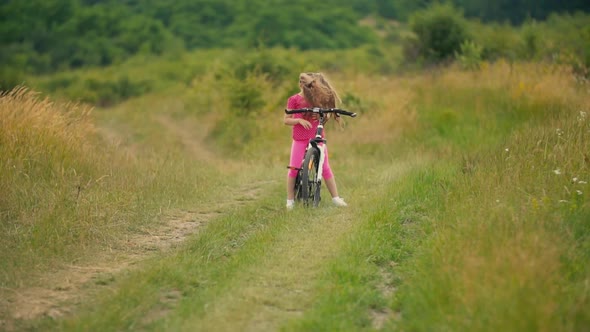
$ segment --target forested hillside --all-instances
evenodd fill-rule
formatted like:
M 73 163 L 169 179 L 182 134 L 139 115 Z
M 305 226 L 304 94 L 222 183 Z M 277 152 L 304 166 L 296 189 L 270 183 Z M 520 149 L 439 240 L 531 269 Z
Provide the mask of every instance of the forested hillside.
M 319 2 L 308 0 L 257 0 L 247 1 L 225 0 L 148 0 L 144 1 L 126 0 L 30 0 L 26 1 L 5 0 L 0 3 L 0 59 L 5 75 L 8 66 L 12 71 L 40 73 L 87 66 L 104 66 L 120 62 L 135 54 L 162 54 L 204 48 L 270 46 L 290 47 L 300 49 L 343 49 L 376 42 L 374 31 L 360 24 L 359 20 L 367 16 L 406 21 L 414 11 L 427 7 L 433 1 L 387 0 L 328 0 Z M 590 3 L 583 0 L 560 1 L 554 0 L 539 3 L 527 0 L 513 1 L 477 1 L 455 0 L 456 7 L 464 10 L 466 17 L 490 21 L 520 23 L 528 18 L 545 19 L 552 12 L 573 12 L 579 10 L 590 10 Z

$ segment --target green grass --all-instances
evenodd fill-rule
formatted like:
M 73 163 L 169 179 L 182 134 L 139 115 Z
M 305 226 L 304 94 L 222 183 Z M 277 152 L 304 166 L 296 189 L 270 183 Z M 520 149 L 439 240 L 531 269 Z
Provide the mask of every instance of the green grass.
M 574 177 L 588 178 L 589 174 L 584 158 L 579 158 L 587 148 L 588 123 L 582 123 L 571 113 L 545 127 L 526 128 L 526 138 L 519 132 L 506 141 L 508 151 L 499 149 L 480 157 L 470 173 L 458 172 L 452 181 L 447 201 L 447 212 L 438 215 L 435 231 L 411 264 L 412 270 L 407 272 L 407 281 L 400 292 L 403 316 L 407 318 L 402 326 L 414 330 L 427 330 L 434 326 L 452 330 L 577 330 L 587 325 L 590 316 L 587 309 L 588 291 L 582 287 L 590 272 L 584 263 L 589 257 L 587 238 L 589 212 L 586 186 L 572 181 Z M 559 135 L 555 132 L 555 126 L 562 128 L 568 134 Z M 561 174 L 554 174 L 555 169 L 561 169 Z
M 586 180 L 590 175 L 587 155 L 589 127 L 585 102 L 574 98 L 556 107 L 554 102 L 547 104 L 527 100 L 527 105 L 536 104 L 534 108 L 512 116 L 512 130 L 487 131 L 490 125 L 496 126 L 504 120 L 497 112 L 481 113 L 486 121 L 470 123 L 473 100 L 462 91 L 446 90 L 441 86 L 425 93 L 418 105 L 424 105 L 425 125 L 440 118 L 448 99 L 454 100 L 459 120 L 452 124 L 439 124 L 443 130 L 419 132 L 432 142 L 434 148 L 452 147 L 442 160 L 425 167 L 396 184 L 386 196 L 392 203 L 363 217 L 364 227 L 349 244 L 350 248 L 332 263 L 318 287 L 325 296 L 288 330 L 371 330 L 376 327 L 370 318 L 378 315 L 390 319 L 383 325 L 390 329 L 424 330 L 508 330 L 512 331 L 535 330 L 579 330 L 588 324 L 588 290 L 584 285 L 590 273 L 585 263 L 588 259 L 588 204 Z M 384 200 L 376 200 L 369 208 L 374 210 Z M 502 106 L 483 102 L 488 109 Z M 479 85 L 465 90 L 477 91 Z M 522 112 L 520 107 L 511 112 Z M 390 283 L 389 292 L 384 284 Z M 472 140 L 463 140 L 464 135 Z
M 466 72 L 451 68 L 436 73 L 401 78 L 334 72 L 331 76 L 342 93 L 351 92 L 359 114 L 342 132 L 329 125 L 330 158 L 342 196 L 352 204 L 348 209 L 337 209 L 326 204 L 316 210 L 296 209 L 289 214 L 283 209 L 285 165 L 288 156 L 289 128 L 281 126 L 282 106 L 279 97 L 288 85 L 275 86 L 263 76 L 256 76 L 265 104 L 245 121 L 220 105 L 230 106 L 224 87 L 232 82 L 205 75 L 201 87 L 209 86 L 208 96 L 195 96 L 191 87 L 162 91 L 95 112 L 95 120 L 105 135 L 117 140 L 129 159 L 117 159 L 124 167 L 107 191 L 98 185 L 96 194 L 114 215 L 127 221 L 121 232 L 155 222 L 160 210 L 205 208 L 222 211 L 176 249 L 155 254 L 132 270 L 98 280 L 100 288 L 80 309 L 65 317 L 19 322 L 23 328 L 50 330 L 344 330 L 440 330 L 581 331 L 590 323 L 589 248 L 590 112 L 585 86 L 578 86 L 565 69 L 544 64 L 484 64 L 479 72 Z M 254 126 L 258 135 L 242 146 L 224 145 L 223 140 L 239 135 L 240 125 Z M 259 189 L 256 199 L 228 205 L 222 201 L 236 201 L 254 185 Z M 208 135 L 217 124 L 230 122 L 235 130 Z M 87 167 L 100 175 L 104 165 L 91 160 Z M 20 234 L 14 243 L 26 243 L 27 237 Z M 203 105 L 217 102 L 215 108 L 205 110 Z M 55 234 L 66 234 L 71 227 L 65 227 Z M 128 218 L 121 210 L 141 217 Z M 27 199 L 15 200 L 25 208 Z M 66 258 L 65 251 L 53 256 Z M 38 233 L 48 239 L 48 231 Z M 39 242 L 37 248 L 49 251 Z
M 399 164 L 384 170 L 383 175 L 394 178 L 384 186 L 375 186 L 373 194 L 358 204 L 363 207 L 357 211 L 356 218 L 358 225 L 356 231 L 348 236 L 347 240 L 341 247 L 339 256 L 327 263 L 321 276 L 315 284 L 317 294 L 315 303 L 304 315 L 302 319 L 291 322 L 283 329 L 297 331 L 307 330 L 322 331 L 347 330 L 371 330 L 378 327 L 395 326 L 398 309 L 395 304 L 395 296 L 402 279 L 398 271 L 413 254 L 420 245 L 429 227 L 428 211 L 433 208 L 437 201 L 436 196 L 440 191 L 440 187 L 430 185 L 438 175 L 432 172 L 412 171 L 407 170 L 416 167 L 423 167 L 424 163 L 415 161 L 405 165 Z M 378 323 L 376 316 L 383 317 L 382 323 Z M 416 196 L 421 197 L 420 201 L 414 200 Z

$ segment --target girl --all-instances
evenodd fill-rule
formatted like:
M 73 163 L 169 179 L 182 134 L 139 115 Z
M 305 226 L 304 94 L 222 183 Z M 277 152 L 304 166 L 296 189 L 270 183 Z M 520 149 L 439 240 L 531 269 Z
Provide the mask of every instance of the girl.
M 287 202 L 286 206 L 288 210 L 294 208 L 294 188 L 297 171 L 291 167 L 300 167 L 307 146 L 310 139 L 314 138 L 319 121 L 316 114 L 301 113 L 299 114 L 285 114 L 284 121 L 285 125 L 293 126 L 292 133 L 293 139 L 290 158 L 290 166 L 287 178 Z M 290 97 L 287 103 L 287 110 L 313 107 L 328 108 L 336 108 L 336 100 L 340 101 L 337 93 L 322 73 L 301 73 L 299 76 L 299 82 L 300 92 Z M 332 202 L 337 206 L 347 206 L 347 204 L 338 194 L 336 183 L 329 164 L 327 149 L 322 171 L 322 175 L 328 189 L 332 197 Z M 336 121 L 339 122 L 339 117 L 335 117 Z

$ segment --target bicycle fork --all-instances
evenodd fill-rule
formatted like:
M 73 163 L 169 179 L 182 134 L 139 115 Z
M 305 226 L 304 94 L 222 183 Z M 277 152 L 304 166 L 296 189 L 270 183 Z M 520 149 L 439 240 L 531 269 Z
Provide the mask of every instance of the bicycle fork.
M 323 165 L 325 160 L 326 150 L 326 140 L 322 138 L 323 128 L 323 121 L 320 122 L 317 128 L 316 135 L 314 140 L 310 142 L 308 148 L 317 148 L 319 152 L 319 158 L 317 174 L 317 179 L 318 183 L 321 183 L 323 175 Z
M 326 145 L 322 143 L 318 147 L 320 154 L 318 167 L 317 176 L 318 183 L 321 183 L 323 176 L 323 166 L 325 158 L 325 153 Z

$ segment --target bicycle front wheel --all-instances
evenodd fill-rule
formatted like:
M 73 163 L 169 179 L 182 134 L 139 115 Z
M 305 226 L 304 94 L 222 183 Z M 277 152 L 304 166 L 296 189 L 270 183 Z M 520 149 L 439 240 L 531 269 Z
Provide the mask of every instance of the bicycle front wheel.
M 307 150 L 301 170 L 301 198 L 304 204 L 304 205 L 318 207 L 320 200 L 320 190 L 321 184 L 318 180 L 319 162 L 319 152 L 317 148 L 311 148 Z

